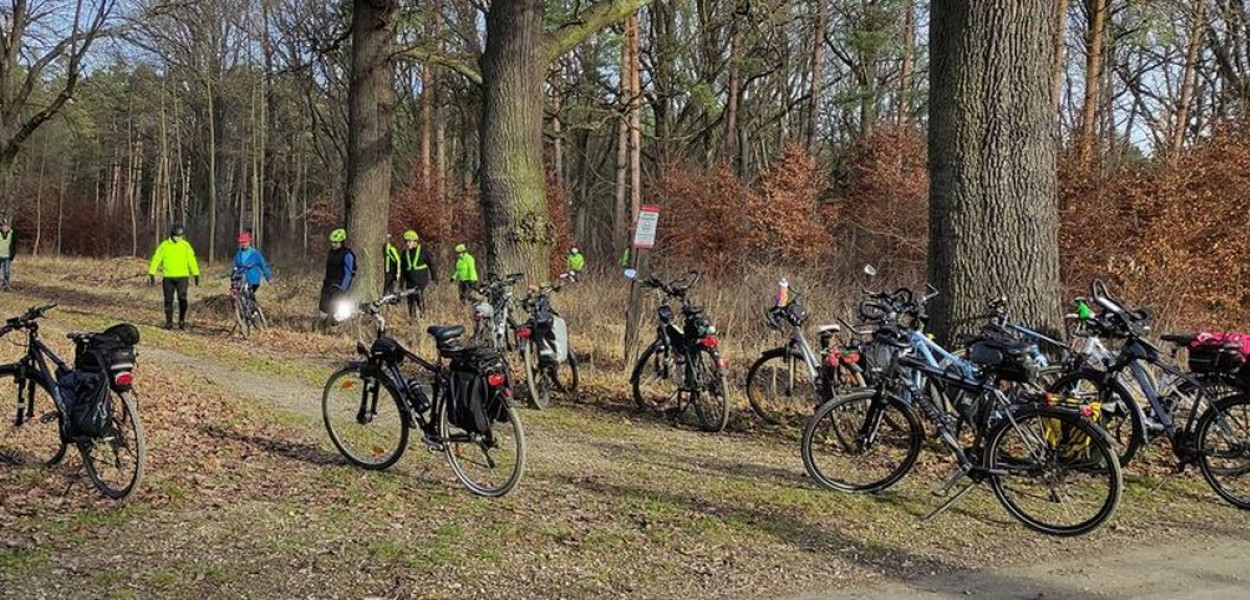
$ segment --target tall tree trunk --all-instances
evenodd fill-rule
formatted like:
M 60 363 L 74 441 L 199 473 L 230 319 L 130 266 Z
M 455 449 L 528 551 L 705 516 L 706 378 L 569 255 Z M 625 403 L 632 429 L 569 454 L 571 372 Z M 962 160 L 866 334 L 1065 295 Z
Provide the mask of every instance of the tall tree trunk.
M 1052 94 L 1052 101 L 1057 116 L 1062 100 L 1062 88 L 1067 65 L 1066 59 L 1068 12 L 1070 0 L 1057 0 L 1055 15 L 1056 23 L 1052 39 L 1052 50 L 1053 62 L 1051 78 Z
M 554 179 L 559 186 L 565 186 L 564 173 L 564 146 L 562 121 L 560 116 L 563 106 L 563 71 L 557 64 L 553 71 L 552 82 L 553 109 L 552 124 L 553 142 L 552 153 Z
M 392 170 L 392 149 L 391 122 L 394 103 L 392 48 L 398 0 L 355 0 L 352 25 L 351 74 L 349 85 L 349 117 L 346 213 L 350 244 L 357 257 L 357 274 L 353 287 L 358 293 L 373 294 L 382 288 L 382 279 L 380 269 L 389 207 Z
M 825 0 L 812 0 L 814 13 L 813 31 L 811 39 L 812 46 L 810 84 L 809 115 L 806 144 L 808 153 L 814 156 L 817 151 L 819 140 L 819 121 L 820 99 L 823 88 L 824 58 L 826 19 L 826 13 Z M 907 60 L 905 55 L 905 65 L 908 65 Z
M 931 184 L 929 279 L 941 292 L 931 306 L 938 336 L 948 341 L 961 321 L 982 312 L 985 298 L 1005 293 L 1022 320 L 1052 331 L 1059 330 L 1060 302 L 1055 131 L 1049 93 L 1054 5 L 1050 0 L 935 0 L 932 6 L 931 39 L 929 157 Z
M 916 26 L 915 13 L 915 0 L 906 0 L 904 7 L 903 50 L 900 71 L 898 108 L 898 123 L 905 126 L 910 120 L 911 115 L 912 77 L 914 65 Z
M 44 177 L 47 155 L 47 141 L 45 140 L 42 150 L 40 162 L 39 174 L 35 183 L 36 187 L 36 199 L 35 234 L 32 252 L 32 256 L 38 256 L 42 240 L 42 201 L 44 185 Z
M 1182 85 L 1169 145 L 1169 156 L 1174 159 L 1179 153 L 1184 143 L 1185 136 L 1188 129 L 1189 114 L 1194 92 L 1197 68 L 1197 61 L 1206 29 L 1205 1 L 1199 1 L 1194 9 L 1189 35 L 1188 45 L 1182 77 Z
M 628 17 L 626 21 L 627 42 L 629 47 L 630 66 L 629 71 L 630 81 L 629 138 L 630 164 L 630 194 L 629 217 L 631 224 L 639 212 L 641 204 L 641 124 L 642 102 L 639 19 L 636 13 Z
M 545 280 L 548 276 L 548 257 L 552 235 L 551 222 L 547 213 L 545 180 L 542 161 L 543 97 L 543 75 L 547 66 L 540 53 L 544 0 L 494 0 L 486 19 L 487 41 L 481 64 L 483 77 L 480 150 L 482 170 L 481 193 L 487 228 L 487 265 L 497 273 L 522 272 L 531 280 Z
M 1087 58 L 1086 63 L 1084 97 L 1081 114 L 1081 120 L 1078 132 L 1078 156 L 1082 162 L 1087 162 L 1093 157 L 1095 142 L 1097 135 L 1097 120 L 1101 94 L 1101 83 L 1103 67 L 1105 22 L 1108 14 L 1109 0 L 1089 0 L 1089 26 L 1086 39 Z
M 630 113 L 634 94 L 631 88 L 633 80 L 630 71 L 632 64 L 629 44 L 622 44 L 619 78 L 620 102 L 621 114 L 617 129 L 617 143 L 613 214 L 613 252 L 623 252 L 629 243 L 630 215 L 628 208 Z
M 742 42 L 742 35 L 737 12 L 735 12 L 731 23 L 730 46 L 728 51 L 729 75 L 727 94 L 725 146 L 725 158 L 736 168 L 740 161 L 738 118 L 740 83 L 739 53 Z
M 207 116 L 209 136 L 208 159 L 209 229 L 209 239 L 207 259 L 208 265 L 212 264 L 215 257 L 215 252 L 218 198 L 217 140 L 216 102 L 214 101 L 215 91 L 211 79 L 206 79 L 207 95 Z

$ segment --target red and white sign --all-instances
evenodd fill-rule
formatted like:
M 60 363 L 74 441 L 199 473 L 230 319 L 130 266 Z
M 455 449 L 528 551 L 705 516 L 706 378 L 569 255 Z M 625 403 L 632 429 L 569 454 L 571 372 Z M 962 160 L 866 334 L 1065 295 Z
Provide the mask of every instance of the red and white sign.
M 642 205 L 638 213 L 633 242 L 634 248 L 650 248 L 654 247 L 658 226 L 660 207 L 653 205 Z

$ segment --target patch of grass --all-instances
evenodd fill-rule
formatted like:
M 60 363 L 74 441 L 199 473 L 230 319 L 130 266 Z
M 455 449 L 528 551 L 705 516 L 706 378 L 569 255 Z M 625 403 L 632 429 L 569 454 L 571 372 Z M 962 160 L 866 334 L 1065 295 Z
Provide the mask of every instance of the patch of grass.
M 17 579 L 31 572 L 46 570 L 49 566 L 49 555 L 46 550 L 36 549 L 7 548 L 0 547 L 0 581 L 10 578 Z

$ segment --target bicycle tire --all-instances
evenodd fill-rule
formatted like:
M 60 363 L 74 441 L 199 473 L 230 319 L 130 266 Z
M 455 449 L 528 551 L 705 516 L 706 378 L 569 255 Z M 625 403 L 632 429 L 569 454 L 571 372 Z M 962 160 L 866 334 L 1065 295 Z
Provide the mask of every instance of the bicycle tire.
M 1250 394 L 1243 393 L 1223 398 L 1207 409 L 1198 421 L 1195 440 L 1200 470 L 1210 486 L 1225 501 L 1242 510 L 1250 510 Z M 1232 450 L 1219 451 L 1211 436 L 1216 427 L 1225 431 L 1215 431 L 1221 438 L 1228 439 L 1229 429 L 1234 426 L 1242 428 L 1240 432 L 1233 431 Z M 1233 490 L 1231 484 L 1233 478 L 1239 478 L 1246 490 Z M 1229 458 L 1240 461 L 1231 465 L 1226 464 L 1222 461 Z
M 797 361 L 803 360 L 801 354 L 783 347 L 766 350 L 750 367 L 744 384 L 749 406 L 758 418 L 771 425 L 782 424 L 784 415 L 793 412 L 785 410 L 799 403 L 806 410 L 815 408 L 817 393 L 815 388 L 807 378 L 806 366 Z M 779 375 L 784 377 L 782 390 L 786 398 L 796 398 L 795 402 L 783 402 L 767 395 L 769 390 L 776 392 L 777 379 Z M 795 390 L 805 382 L 808 394 L 796 394 Z M 770 362 L 781 362 L 783 368 L 771 367 Z M 768 409 L 766 405 L 783 407 L 774 412 Z M 797 372 L 801 366 L 803 372 Z M 802 377 L 802 382 L 796 379 Z
M 52 466 L 62 461 L 69 447 L 61 435 L 63 416 L 57 409 L 51 393 L 51 387 L 41 376 L 33 374 L 25 380 L 27 386 L 23 409 L 40 410 L 47 409 L 51 412 L 33 414 L 29 417 L 23 416 L 22 426 L 16 426 L 15 414 L 11 412 L 3 419 L 6 423 L 4 430 L 0 430 L 0 461 L 21 466 Z M 18 374 L 18 365 L 0 365 L 0 390 L 12 385 L 15 401 L 18 393 L 16 378 Z M 32 452 L 28 455 L 21 446 L 33 445 L 49 446 L 51 452 Z M 43 401 L 34 394 L 42 390 Z M 5 379 L 11 379 L 11 383 L 4 383 Z M 16 404 L 9 404 L 10 410 Z
M 233 298 L 233 309 L 236 325 L 243 339 L 245 340 L 249 339 L 250 333 L 250 320 L 245 314 L 244 302 L 237 293 Z
M 701 348 L 688 359 L 693 361 L 698 388 L 691 393 L 691 401 L 700 427 L 704 432 L 715 433 L 723 431 L 727 424 L 729 411 L 727 373 L 721 366 L 719 356 L 713 349 Z M 703 401 L 710 398 L 708 402 Z
M 526 443 L 523 424 L 512 402 L 504 401 L 503 410 L 507 416 L 504 422 L 494 421 L 488 438 L 460 431 L 454 431 L 447 414 L 447 402 L 442 402 L 438 417 L 440 437 L 449 466 L 462 485 L 472 493 L 479 496 L 495 498 L 506 495 L 521 481 L 526 465 Z M 475 456 L 480 452 L 487 460 L 486 468 L 494 471 L 494 466 L 490 464 L 490 453 L 485 447 L 489 440 L 496 440 L 503 435 L 496 436 L 497 430 L 510 430 L 512 443 L 503 442 L 499 447 L 511 445 L 515 452 L 511 467 L 496 484 L 485 482 L 470 472 L 469 467 L 473 465 Z M 465 456 L 466 450 L 470 456 Z
M 569 396 L 575 401 L 578 396 L 578 390 L 580 383 L 580 378 L 578 361 L 575 353 L 570 344 L 567 349 L 567 355 L 566 360 L 554 369 L 554 382 L 561 393 Z M 567 380 L 560 379 L 567 373 Z
M 531 340 L 527 340 L 522 346 L 522 351 L 527 388 L 529 392 L 528 404 L 532 409 L 542 410 L 550 404 L 550 383 L 546 374 L 542 371 L 537 363 L 537 358 L 535 350 L 535 343 Z
M 350 365 L 338 370 L 329 377 L 323 391 L 322 405 L 323 421 L 333 445 L 351 464 L 369 470 L 384 470 L 394 465 L 403 455 L 408 445 L 409 431 L 408 414 L 400 395 L 388 382 L 364 375 L 362 365 Z M 376 399 L 378 410 L 394 404 L 396 413 L 379 424 L 376 413 L 367 422 L 361 423 L 362 417 L 359 413 L 359 399 L 353 406 L 352 397 L 358 388 L 362 394 L 368 392 L 370 385 L 378 386 L 372 392 L 380 396 Z M 371 428 L 366 432 L 363 427 L 376 424 L 384 425 L 397 422 L 398 438 L 394 444 L 379 438 L 387 433 L 381 428 Z M 339 405 L 338 398 L 331 398 L 336 391 L 348 392 L 343 396 L 342 410 L 335 410 Z M 353 447 L 357 440 L 368 446 L 368 456 Z M 353 418 L 339 420 L 338 416 L 350 417 L 354 406 L 358 414 Z M 357 430 L 346 427 L 352 420 L 363 429 Z M 395 448 L 388 451 L 379 444 L 384 443 Z M 381 394 L 390 395 L 391 402 L 385 402 Z M 355 380 L 341 380 L 349 376 L 356 376 Z
M 860 390 L 836 397 L 823 404 L 808 421 L 801 440 L 801 455 L 807 473 L 822 487 L 844 492 L 873 493 L 888 489 L 902 479 L 915 466 L 924 438 L 924 429 L 912 407 L 891 395 L 880 393 L 876 390 Z M 825 461 L 816 457 L 825 453 L 816 451 L 817 446 L 853 455 L 864 450 L 852 447 L 851 439 L 858 445 L 865 434 L 877 435 L 882 424 L 887 424 L 898 435 L 892 436 L 902 444 L 906 452 L 883 475 L 864 481 L 850 481 L 842 468 L 843 473 L 833 473 L 819 465 Z M 833 420 L 833 440 L 836 445 L 830 446 L 830 439 L 821 434 L 826 417 L 838 418 L 839 413 L 849 416 L 848 423 L 850 429 L 844 433 Z M 869 403 L 863 416 L 849 414 L 865 401 Z M 867 418 L 871 415 L 880 417 L 876 425 L 868 427 Z M 878 429 L 870 432 L 865 429 Z
M 1108 436 L 1100 426 L 1072 411 L 1040 406 L 1018 407 L 1010 418 L 1005 418 L 988 433 L 983 465 L 993 473 L 990 478 L 991 486 L 997 498 L 1007 512 L 1030 529 L 1050 535 L 1068 537 L 1086 534 L 1103 525 L 1116 511 L 1123 492 L 1122 471 Z M 1036 481 L 1049 478 L 1060 483 L 1074 481 L 1072 473 L 1090 475 L 1091 489 L 1106 490 L 1105 498 L 1089 518 L 1072 524 L 1059 525 L 1045 521 L 1030 509 L 1026 509 L 1008 489 L 1008 481 Z M 1058 428 L 1072 428 L 1089 439 L 1089 444 L 1079 453 L 1086 456 L 1063 456 L 1069 450 L 1046 440 L 1045 426 L 1048 419 L 1059 423 Z M 1021 467 L 1021 458 L 1004 456 L 999 444 L 1011 433 L 1018 433 L 1030 459 L 1036 459 L 1039 446 L 1048 464 L 1039 473 L 1031 474 L 1038 466 Z M 1043 507 L 1062 503 L 1061 495 L 1051 487 Z M 1024 477 L 1008 477 L 997 473 L 1002 471 L 1023 472 Z M 1037 423 L 1036 433 L 1028 425 L 1031 420 Z M 1024 493 L 1020 498 L 1039 497 L 1035 494 Z M 1062 475 L 1053 474 L 1059 469 L 1065 469 Z M 1064 514 L 1072 514 L 1071 510 L 1063 510 Z
M 675 385 L 675 390 L 667 399 L 653 401 L 648 399 L 642 390 L 642 380 L 648 367 L 654 367 L 657 372 L 656 380 L 665 380 L 677 384 L 677 379 L 673 376 L 673 372 L 677 367 L 669 357 L 669 350 L 663 350 L 664 356 L 658 356 L 656 352 L 660 352 L 661 342 L 657 339 L 641 354 L 631 374 L 631 391 L 636 406 L 643 410 L 655 410 L 677 398 L 679 393 L 679 385 Z M 652 364 L 652 360 L 661 361 L 668 364 Z
M 1146 444 L 1147 436 L 1144 413 L 1122 382 L 1100 371 L 1078 370 L 1058 378 L 1047 387 L 1048 392 L 1069 395 L 1071 387 L 1083 383 L 1093 387 L 1093 394 L 1103 406 L 1099 424 L 1110 437 L 1121 468 L 1126 467 L 1132 462 Z M 1079 397 L 1090 396 L 1090 391 L 1077 391 Z M 1107 410 L 1111 406 L 1115 406 L 1115 410 Z M 1119 400 L 1108 400 L 1113 397 Z
M 114 409 L 113 422 L 115 436 L 110 439 L 82 441 L 77 444 L 80 453 L 89 476 L 96 488 L 107 497 L 118 502 L 127 500 L 142 484 L 145 475 L 146 453 L 146 441 L 141 422 L 130 392 L 117 392 L 110 390 L 121 402 L 121 411 Z M 111 481 L 106 481 L 106 473 L 97 462 L 107 463 L 111 462 L 123 476 L 120 487 Z M 103 445 L 99 442 L 106 442 L 112 449 L 111 460 L 97 461 L 97 450 Z M 122 470 L 119 449 L 123 444 L 130 449 L 125 453 L 130 455 L 133 467 Z M 119 430 L 128 423 L 131 432 L 129 436 Z

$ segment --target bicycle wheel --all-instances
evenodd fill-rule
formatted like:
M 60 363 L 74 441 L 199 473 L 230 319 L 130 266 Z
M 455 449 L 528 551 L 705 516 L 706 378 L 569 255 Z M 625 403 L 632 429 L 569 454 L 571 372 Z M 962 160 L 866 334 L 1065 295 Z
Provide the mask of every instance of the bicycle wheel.
M 745 385 L 748 402 L 752 410 L 761 420 L 774 425 L 781 424 L 787 416 L 805 414 L 812 410 L 817 402 L 817 395 L 806 365 L 801 355 L 785 348 L 777 348 L 764 352 L 749 369 Z
M 252 305 L 253 318 L 252 319 L 253 328 L 258 329 L 264 329 L 268 327 L 267 319 L 260 305 L 253 300 Z
M 671 350 L 667 347 L 661 346 L 661 341 L 655 341 L 645 350 L 638 360 L 631 375 L 631 383 L 633 399 L 639 408 L 645 410 L 655 410 L 665 405 L 676 405 L 681 389 L 681 366 L 675 363 Z
M 694 389 L 689 391 L 691 403 L 699 426 L 705 432 L 720 432 L 726 427 L 728 419 L 728 395 L 727 374 L 718 355 L 712 349 L 700 348 L 691 358 L 696 385 Z
M 529 393 L 528 403 L 531 408 L 541 410 L 546 408 L 550 402 L 550 394 L 551 382 L 543 367 L 538 364 L 537 348 L 533 340 L 526 340 L 522 346 L 522 350 L 526 383 Z
M 559 392 L 573 399 L 576 399 L 580 380 L 578 363 L 576 355 L 570 344 L 567 349 L 567 356 L 566 361 L 557 366 L 554 371 L 553 378 L 555 384 Z
M 801 443 L 801 454 L 807 472 L 820 486 L 846 492 L 877 492 L 889 488 L 907 474 L 917 461 L 924 435 L 921 423 L 913 410 L 895 397 L 872 390 L 861 390 L 834 398 L 820 407 L 806 424 Z
M 112 421 L 107 433 L 102 437 L 78 442 L 77 445 L 89 476 L 96 488 L 108 498 L 120 501 L 129 498 L 142 483 L 146 460 L 146 442 L 141 423 L 131 393 L 109 391 L 119 402 L 114 403 Z
M 1216 493 L 1226 501 L 1243 510 L 1250 510 L 1250 395 L 1240 394 L 1222 399 L 1205 411 L 1198 423 L 1196 431 L 1196 449 L 1199 456 L 1199 465 L 1204 477 Z
M 439 418 L 439 430 L 448 463 L 458 479 L 473 494 L 488 497 L 499 497 L 505 495 L 515 487 L 522 477 L 526 459 L 526 446 L 524 432 L 520 417 L 510 402 L 505 402 L 501 408 L 505 417 L 494 421 L 490 430 L 485 433 L 472 433 L 452 425 L 448 419 L 446 402 L 442 402 Z
M 998 424 L 987 436 L 985 466 L 993 474 L 990 479 L 995 495 L 1010 514 L 1030 529 L 1055 536 L 1076 536 L 1093 531 L 1109 519 L 1116 509 L 1122 493 L 1122 479 L 1119 463 L 1105 432 L 1097 425 L 1073 412 L 1037 406 L 1022 407 Z
M 48 383 L 38 376 L 29 376 L 23 380 L 19 390 L 17 366 L 12 365 L 0 368 L 0 390 L 11 390 L 9 396 L 15 404 L 9 404 L 7 415 L 3 417 L 0 426 L 0 461 L 20 466 L 49 466 L 59 463 L 64 457 L 67 447 L 61 436 L 61 413 L 57 410 Z M 21 424 L 15 426 L 17 413 L 15 409 L 17 398 L 21 399 Z
M 245 340 L 249 338 L 250 332 L 251 320 L 247 314 L 246 303 L 238 294 L 233 296 L 233 309 L 236 324 L 241 335 Z
M 1064 397 L 1077 399 L 1083 404 L 1094 402 L 1102 404 L 1098 425 L 1109 434 L 1111 445 L 1121 467 L 1125 467 L 1134 459 L 1146 442 L 1146 430 L 1142 410 L 1122 383 L 1115 378 L 1107 377 L 1104 373 L 1093 371 L 1077 371 L 1057 378 L 1046 390 Z
M 349 462 L 364 469 L 383 470 L 394 465 L 406 450 L 409 433 L 409 425 L 399 396 L 390 385 L 377 378 L 364 374 L 360 365 L 352 365 L 339 370 L 330 376 L 323 393 L 323 419 L 332 443 Z

